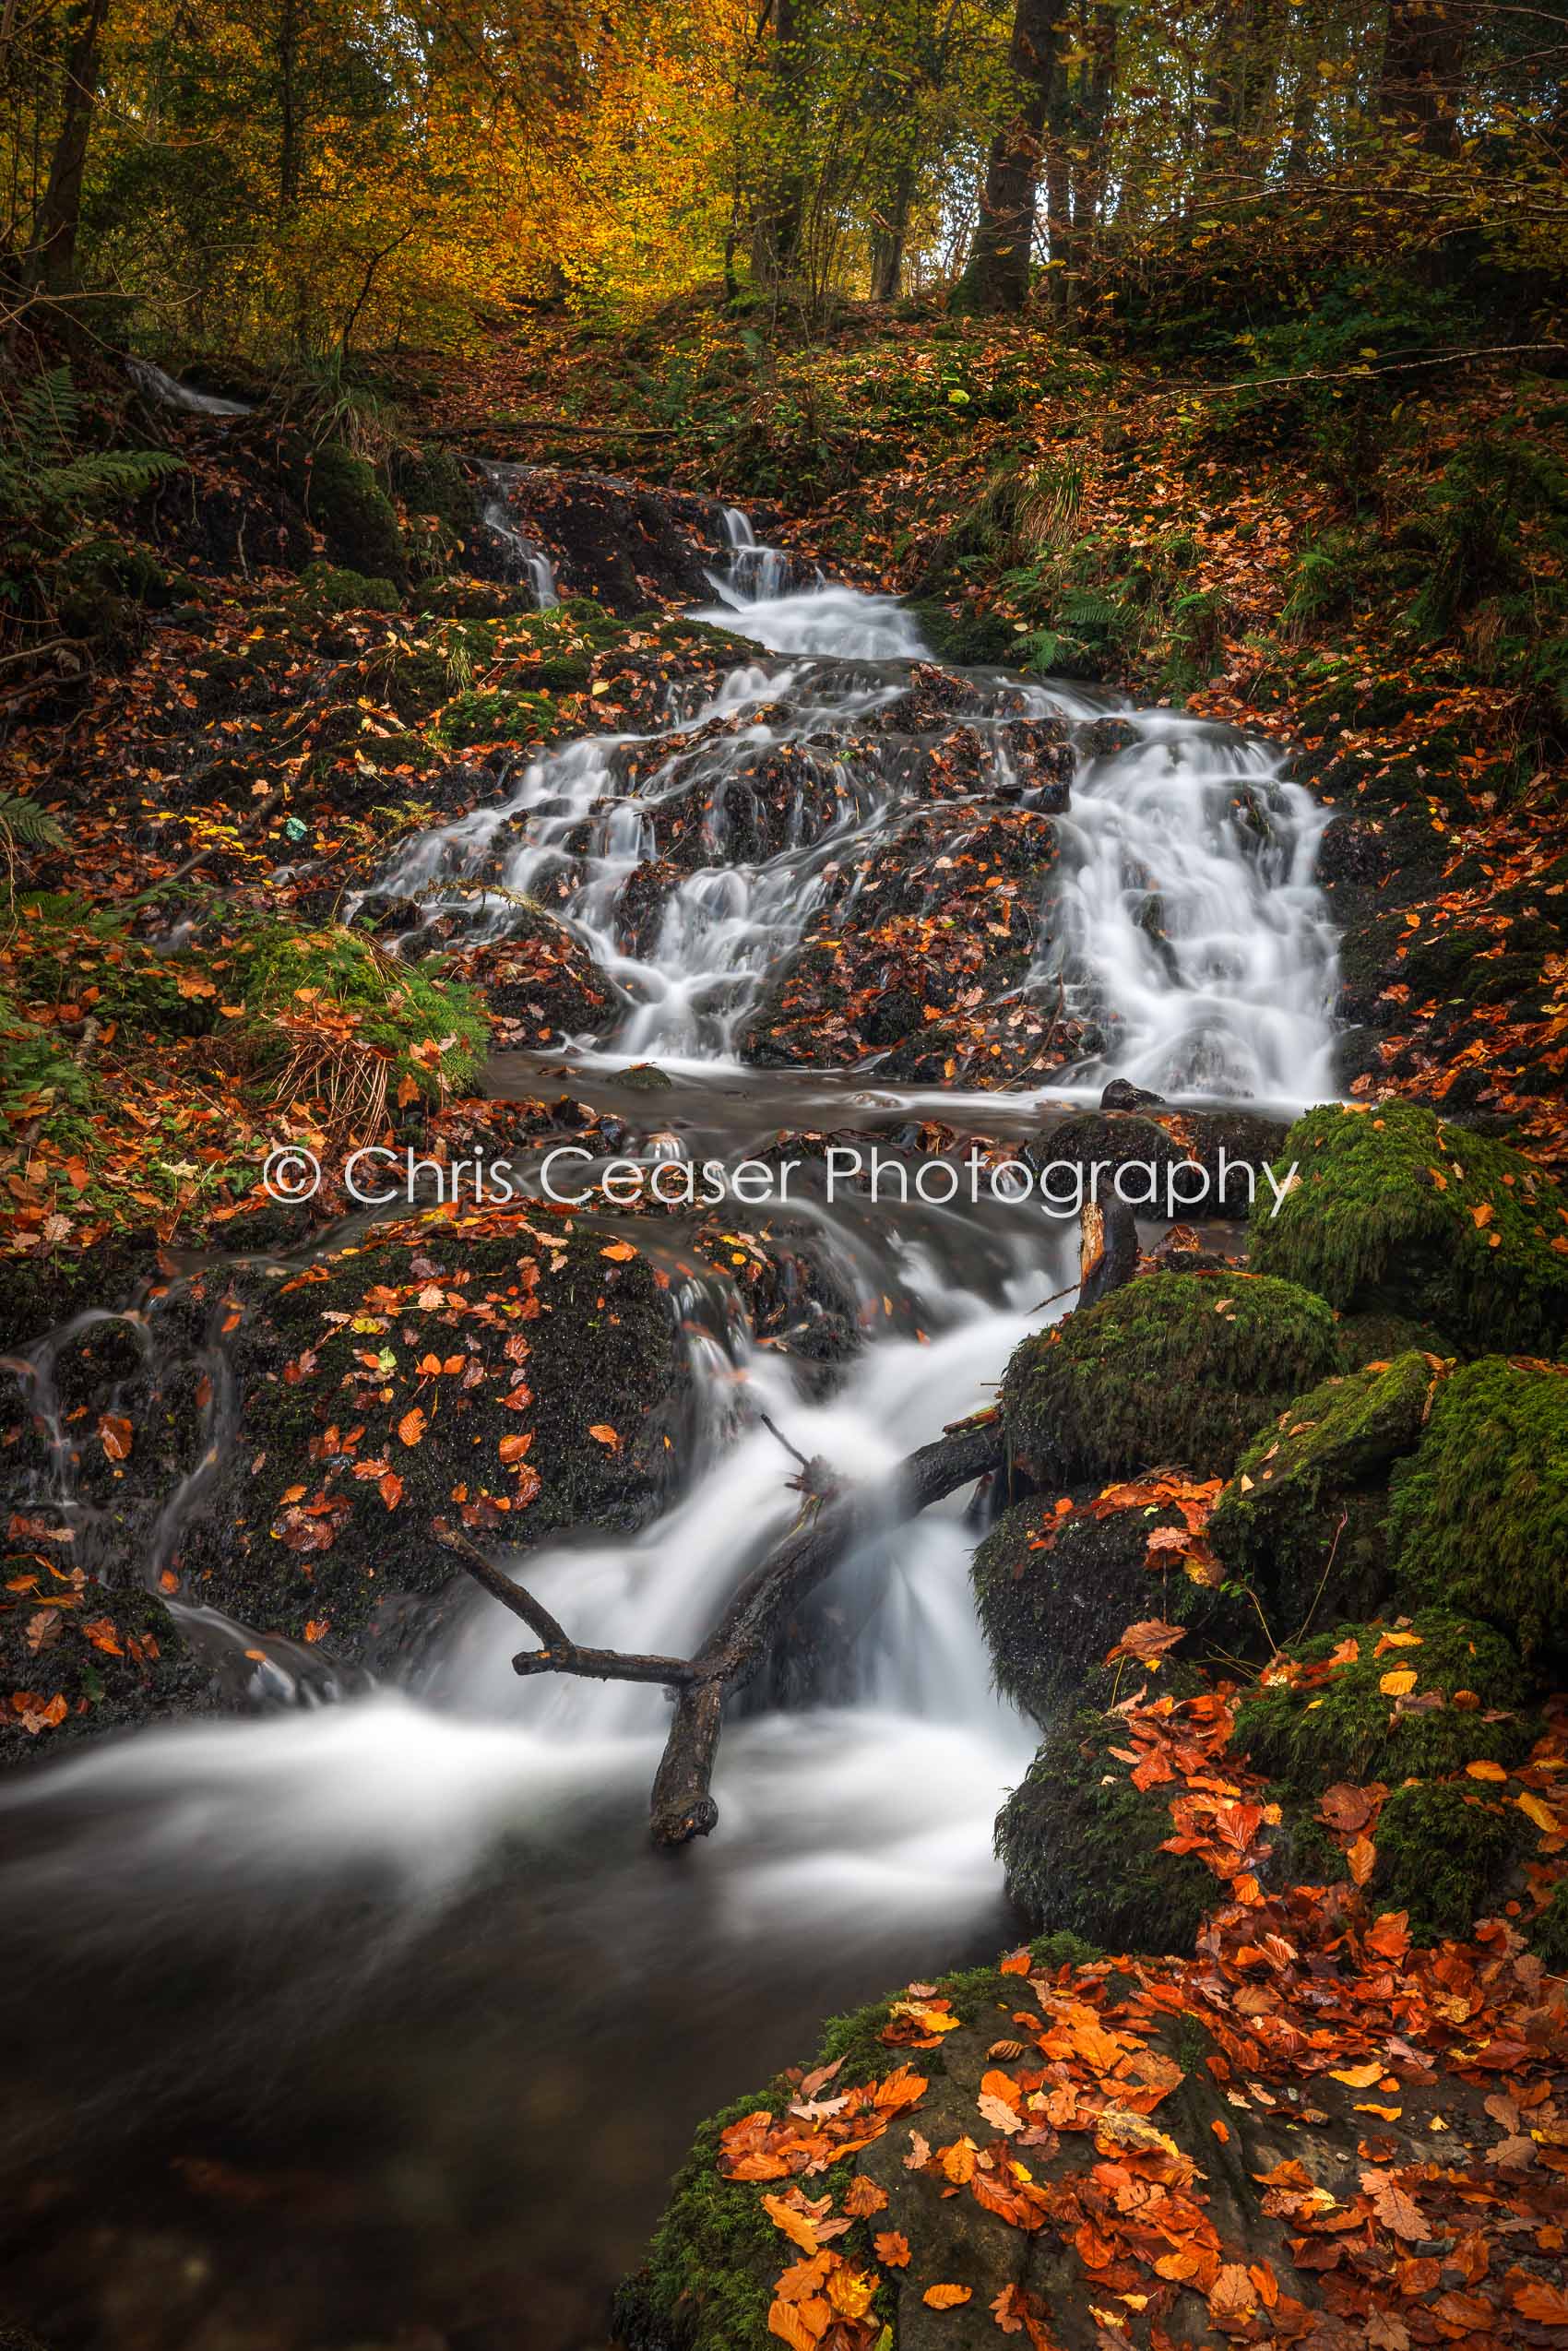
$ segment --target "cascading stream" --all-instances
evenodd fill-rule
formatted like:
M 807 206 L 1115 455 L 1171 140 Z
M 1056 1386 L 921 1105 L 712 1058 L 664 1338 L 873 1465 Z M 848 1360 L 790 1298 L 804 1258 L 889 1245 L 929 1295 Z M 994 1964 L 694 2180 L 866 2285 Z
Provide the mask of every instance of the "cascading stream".
M 374 2211 L 362 2268 L 413 2295 L 427 2260 L 513 2260 L 519 2211 L 536 2262 L 564 2280 L 567 2317 L 532 2327 L 539 2351 L 590 2341 L 608 2281 L 633 2259 L 693 2119 L 809 2041 L 811 2019 L 1004 1935 L 991 1820 L 1028 1762 L 1033 1733 L 995 1697 L 968 1591 L 960 1499 L 862 1542 L 826 1588 L 842 1662 L 812 1706 L 745 1715 L 726 1730 L 716 1782 L 721 1833 L 675 1868 L 648 1855 L 638 1825 L 669 1702 L 653 1688 L 516 1680 L 517 1621 L 476 1593 L 416 1693 L 152 1732 L 72 1759 L 0 1791 L 7 1845 L 0 1897 L 26 1930 L 18 1982 L 74 1969 L 91 2024 L 56 2077 L 30 2084 L 16 2126 L 24 2143 L 137 2147 L 160 2115 L 196 2154 L 228 2132 L 277 2166 L 319 2125 L 336 2136 Z M 475 938 L 505 936 L 517 895 L 570 876 L 565 913 L 628 1000 L 620 1034 L 587 1068 L 655 1052 L 683 1084 L 658 1099 L 663 1149 L 679 1148 L 684 1085 L 733 1085 L 744 1012 L 800 939 L 835 863 L 852 865 L 910 813 L 911 791 L 864 743 L 925 654 L 915 620 L 896 601 L 828 584 L 801 591 L 734 514 L 731 570 L 705 615 L 757 645 L 705 704 L 656 737 L 597 736 L 529 764 L 503 801 L 400 849 L 377 892 L 462 917 Z M 1075 775 L 1046 941 L 1027 989 L 1069 1000 L 1101 1029 L 1100 1057 L 1039 1091 L 1095 1093 L 1111 1073 L 1165 1090 L 1299 1101 L 1327 1086 L 1333 938 L 1310 875 L 1321 819 L 1265 748 L 1176 714 L 1125 711 L 1122 741 Z M 836 1274 L 870 1321 L 894 1289 L 916 1302 L 921 1332 L 871 1339 L 827 1399 L 731 1314 L 718 1331 L 683 1299 L 703 1427 L 697 1475 L 663 1518 L 632 1539 L 552 1544 L 527 1555 L 527 1583 L 583 1644 L 684 1655 L 795 1511 L 788 1460 L 758 1415 L 851 1477 L 883 1467 L 982 1402 L 1044 1299 L 1071 1280 L 1067 1236 L 1040 1216 L 887 1213 L 881 1227 L 826 1222 Z M 683 870 L 642 955 L 621 938 L 616 902 L 680 794 L 701 796 L 719 845 L 751 764 L 784 752 L 815 779 L 768 853 Z M 969 672 L 989 780 L 1009 781 L 1008 725 L 1019 718 L 1103 718 L 1104 700 L 996 671 Z M 204 1999 L 169 2014 L 140 2071 L 119 2060 L 165 1980 L 196 1969 Z M 367 2333 L 383 2314 L 366 2286 Z

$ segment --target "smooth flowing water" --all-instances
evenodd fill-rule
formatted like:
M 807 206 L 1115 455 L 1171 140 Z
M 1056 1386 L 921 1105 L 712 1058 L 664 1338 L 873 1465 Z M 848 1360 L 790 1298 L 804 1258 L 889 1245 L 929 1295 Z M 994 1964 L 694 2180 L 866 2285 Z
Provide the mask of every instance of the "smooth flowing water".
M 810 2049 L 824 2014 L 987 1950 L 1008 1934 L 990 1829 L 1036 1735 L 995 1698 L 968 1591 L 965 1499 L 864 1540 L 823 1595 L 840 1631 L 837 1679 L 809 1705 L 742 1714 L 722 1742 L 717 1837 L 672 1860 L 650 1853 L 642 1823 L 668 1704 L 657 1688 L 516 1680 L 514 1621 L 480 1595 L 417 1690 L 137 1736 L 20 1779 L 0 1791 L 1 1893 L 16 1951 L 0 1992 L 8 2062 L 7 2172 L 34 2180 L 4 2248 L 35 2322 L 53 2312 L 65 2340 L 174 2349 L 363 2342 L 411 2326 L 420 2344 L 556 2351 L 602 2344 L 609 2286 L 635 2260 L 695 2119 Z M 907 769 L 874 739 L 924 648 L 899 604 L 828 584 L 788 594 L 782 564 L 731 515 L 732 565 L 710 612 L 758 648 L 658 737 L 596 737 L 529 765 L 499 804 L 420 837 L 393 861 L 380 887 L 502 936 L 519 894 L 564 876 L 564 911 L 626 997 L 614 1045 L 576 1057 L 586 1086 L 651 1052 L 683 1082 L 658 1100 L 659 1150 L 750 1146 L 782 1125 L 960 1099 L 878 1087 L 874 1071 L 766 1077 L 735 1057 L 745 1013 L 808 923 L 830 869 L 889 834 L 912 804 Z M 1075 774 L 1048 957 L 1028 983 L 1093 1005 L 1109 1044 L 1098 1062 L 1003 1105 L 1003 1125 L 1026 1130 L 1044 1098 L 1094 1097 L 1112 1072 L 1170 1092 L 1297 1103 L 1326 1091 L 1333 941 L 1311 873 L 1321 818 L 1260 745 L 1167 711 L 1138 713 Z M 858 1303 L 907 1300 L 914 1312 L 861 1351 L 832 1395 L 753 1337 L 732 1297 L 719 1318 L 686 1317 L 702 1419 L 698 1472 L 665 1516 L 636 1538 L 554 1546 L 528 1556 L 527 1582 L 585 1644 L 683 1654 L 798 1506 L 766 1411 L 799 1451 L 864 1477 L 987 1400 L 1012 1348 L 1070 1276 L 1063 1231 L 1039 1217 L 968 1209 L 821 1216 L 837 1272 Z M 681 873 L 652 939 L 629 946 L 618 912 L 626 877 L 659 853 L 666 810 L 698 800 L 719 849 L 756 763 L 785 748 L 807 775 L 780 841 Z M 1014 784 L 1008 728 L 1020 718 L 1100 718 L 1103 699 L 988 671 L 967 680 L 991 783 Z

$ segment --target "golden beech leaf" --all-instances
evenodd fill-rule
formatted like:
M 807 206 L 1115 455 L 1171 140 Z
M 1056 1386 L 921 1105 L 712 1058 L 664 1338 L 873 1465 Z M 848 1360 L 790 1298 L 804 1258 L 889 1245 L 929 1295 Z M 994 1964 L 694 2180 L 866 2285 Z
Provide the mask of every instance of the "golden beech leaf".
M 790 2351 L 814 2351 L 831 2316 L 828 2305 L 822 2300 L 814 2307 L 822 2312 L 822 2323 L 814 2327 L 806 2315 L 809 2309 L 814 2312 L 813 2303 L 798 2304 L 776 2300 L 770 2306 L 767 2321 L 768 2332 L 790 2346 Z
M 600 1253 L 602 1257 L 619 1263 L 630 1261 L 635 1258 L 637 1253 L 632 1245 L 624 1241 L 619 1241 L 605 1246 Z
M 1505 1769 L 1494 1762 L 1477 1759 L 1465 1766 L 1467 1775 L 1477 1780 L 1500 1783 L 1507 1781 L 1508 1774 Z
M 1418 1674 L 1412 1669 L 1405 1668 L 1386 1672 L 1381 1677 L 1379 1687 L 1383 1694 L 1392 1697 L 1405 1696 L 1416 1688 Z
M 602 1424 L 590 1424 L 588 1432 L 595 1441 L 612 1450 L 618 1450 L 621 1443 L 620 1435 L 612 1425 Z
M 907 2238 L 897 2230 L 877 2233 L 873 2240 L 877 2259 L 886 2267 L 907 2267 L 910 2259 L 910 2250 Z
M 404 1445 L 410 1448 L 417 1446 L 422 1441 L 428 1424 L 424 1411 L 420 1407 L 413 1407 L 402 1415 L 397 1425 L 397 1434 Z
M 972 2289 L 967 2286 L 946 2283 L 938 2283 L 926 2289 L 921 2298 L 924 2304 L 934 2309 L 942 2310 L 956 2308 L 968 2303 L 971 2299 Z
M 808 2255 L 814 2255 L 819 2248 L 815 2231 L 810 2220 L 776 2196 L 765 2194 L 761 2200 L 763 2209 L 773 2223 Z

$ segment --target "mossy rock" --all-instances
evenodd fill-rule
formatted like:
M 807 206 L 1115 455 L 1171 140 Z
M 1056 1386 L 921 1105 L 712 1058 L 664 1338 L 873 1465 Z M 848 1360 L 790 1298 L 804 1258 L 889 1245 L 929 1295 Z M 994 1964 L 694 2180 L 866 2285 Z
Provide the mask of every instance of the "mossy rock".
M 407 561 L 396 512 L 370 464 L 338 443 L 329 442 L 305 454 L 295 468 L 300 493 L 310 520 L 324 533 L 328 558 L 335 564 L 374 578 L 404 579 Z
M 322 561 L 308 564 L 299 577 L 301 593 L 315 611 L 337 613 L 361 610 L 391 612 L 399 610 L 401 600 L 397 584 L 389 577 L 368 577 L 359 572 Z
M 1001 1392 L 1004 1419 L 1013 1455 L 1042 1485 L 1055 1491 L 1082 1479 L 1124 1476 L 1163 1462 L 1182 1461 L 1199 1475 L 1229 1474 L 1249 1436 L 1290 1400 L 1337 1367 L 1334 1318 L 1320 1299 L 1289 1282 L 1245 1275 L 1160 1274 L 1134 1279 L 1104 1300 L 1024 1341 L 1008 1363 Z
M 1407 1911 L 1413 1938 L 1421 1942 L 1468 1938 L 1476 1921 L 1501 1907 L 1515 1870 L 1536 1841 L 1515 1809 L 1500 1802 L 1485 1789 L 1451 1782 L 1416 1782 L 1395 1789 L 1382 1809 L 1374 1832 L 1376 1859 L 1369 1891 L 1378 1908 Z
M 1152 1615 L 1190 1628 L 1189 1638 L 1166 1664 L 1159 1686 L 1183 1690 L 1210 1646 L 1233 1656 L 1259 1634 L 1256 1614 L 1243 1600 L 1190 1580 L 1179 1566 L 1153 1574 L 1146 1563 L 1147 1537 L 1157 1527 L 1182 1525 L 1172 1508 L 1122 1509 L 1098 1519 L 1087 1504 L 1060 1521 L 1039 1498 L 1016 1505 L 1000 1518 L 975 1553 L 971 1573 L 978 1609 L 990 1649 L 996 1686 L 1018 1706 L 1046 1724 L 1073 1704 L 1109 1704 L 1118 1678 L 1102 1661 L 1126 1625 Z
M 1510 1146 L 1447 1125 L 1427 1108 L 1389 1101 L 1363 1113 L 1329 1106 L 1314 1110 L 1289 1131 L 1277 1172 L 1297 1162 L 1300 1177 L 1275 1216 L 1255 1221 L 1250 1261 L 1258 1271 L 1303 1284 L 1348 1312 L 1380 1309 L 1403 1313 L 1448 1332 L 1466 1350 L 1550 1348 L 1568 1332 L 1568 1194 Z
M 540 1210 L 401 1218 L 292 1274 L 278 1267 L 238 1277 L 231 1293 L 239 1321 L 229 1340 L 241 1395 L 235 1441 L 175 1560 L 189 1592 L 255 1629 L 318 1639 L 335 1656 L 391 1652 L 422 1620 L 406 1598 L 431 1599 L 454 1578 L 455 1563 L 431 1533 L 435 1518 L 457 1519 L 481 1546 L 525 1547 L 571 1526 L 636 1529 L 664 1505 L 683 1467 L 688 1422 L 689 1369 L 668 1299 L 644 1256 L 607 1261 L 603 1238 Z
M 1025 1779 L 1008 1799 L 996 1821 L 995 1847 L 1006 1871 L 1008 1893 L 1033 1927 L 1047 1931 L 1066 1930 L 1111 1952 L 1191 1952 L 1201 1920 L 1219 1897 L 1218 1882 L 1200 1859 L 1159 1849 L 1173 1832 L 1166 1788 L 1137 1789 L 1110 1750 L 1126 1736 L 1120 1721 L 1083 1708 L 1064 1717 L 1043 1742 Z
M 1420 1450 L 1396 1475 L 1388 1528 L 1391 1559 L 1398 1590 L 1408 1606 L 1429 1601 L 1467 1610 L 1504 1629 L 1526 1657 L 1568 1653 L 1568 1371 L 1488 1358 L 1449 1374 L 1438 1391 Z
M 1568 1976 L 1568 1876 L 1558 1882 L 1548 1903 L 1530 1923 L 1526 1939 L 1549 1970 L 1560 1976 Z
M 801 2070 L 837 2064 L 836 2091 L 891 2073 L 910 2054 L 878 2038 L 902 1990 L 827 2022 L 812 2068 L 796 2070 L 754 2096 L 739 2098 L 699 2125 L 689 2153 L 677 2173 L 643 2268 L 617 2289 L 611 2332 L 626 2351 L 765 2351 L 772 2341 L 766 2320 L 777 2279 L 790 2254 L 764 2210 L 756 2183 L 726 2179 L 717 2168 L 725 2128 L 765 2108 L 778 2118 L 797 2096 Z M 996 2010 L 998 2022 L 1019 2002 L 1021 1979 L 990 1965 L 938 1978 L 932 1989 L 966 2025 Z M 1099 1954 L 1075 1936 L 1043 1937 L 1029 1947 L 1036 1970 L 1091 1965 Z M 838 2208 L 860 2163 L 851 2156 L 811 2179 L 811 2194 L 830 2193 Z M 835 2250 L 851 2259 L 870 2254 L 874 2218 L 835 2240 Z M 945 2070 L 940 2048 L 920 2051 L 914 2060 L 928 2080 L 940 2080 Z
M 390 468 L 393 487 L 410 514 L 435 517 L 453 536 L 460 538 L 472 528 L 479 517 L 479 499 L 457 456 L 438 444 L 425 444 L 395 452 Z
M 1284 1632 L 1301 1623 L 1318 1597 L 1324 1615 L 1365 1615 L 1380 1602 L 1386 1586 L 1387 1468 L 1391 1461 L 1415 1447 L 1435 1373 L 1426 1356 L 1412 1349 L 1383 1368 L 1333 1376 L 1294 1401 L 1250 1443 L 1216 1505 L 1207 1534 L 1219 1561 L 1232 1574 L 1252 1582 L 1280 1614 Z
M 1434 1777 L 1482 1760 L 1508 1766 L 1524 1760 L 1540 1728 L 1528 1703 L 1534 1692 L 1512 1645 L 1491 1626 L 1435 1609 L 1400 1626 L 1343 1624 L 1292 1649 L 1284 1665 L 1325 1667 L 1340 1649 L 1348 1654 L 1325 1674 L 1298 1680 L 1265 1678 L 1238 1709 L 1232 1747 L 1282 1787 L 1314 1799 L 1330 1785 Z M 1381 1687 L 1386 1676 L 1413 1670 L 1417 1680 L 1403 1699 Z

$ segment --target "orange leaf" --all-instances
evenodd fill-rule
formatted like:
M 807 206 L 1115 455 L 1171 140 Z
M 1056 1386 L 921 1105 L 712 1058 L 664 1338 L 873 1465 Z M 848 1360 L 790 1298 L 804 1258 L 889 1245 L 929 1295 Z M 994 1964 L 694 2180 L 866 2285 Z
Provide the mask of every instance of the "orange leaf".
M 947 2309 L 966 2304 L 971 2299 L 972 2289 L 966 2286 L 944 2283 L 935 2285 L 926 2289 L 921 2298 L 924 2304 L 935 2309 Z
M 403 1486 L 400 1478 L 394 1471 L 388 1470 L 378 1479 L 377 1490 L 386 1506 L 389 1511 L 397 1507 L 402 1497 Z
M 615 1429 L 608 1424 L 591 1424 L 587 1432 L 597 1442 L 612 1450 L 618 1450 L 622 1442 Z
M 909 2265 L 910 2258 L 910 2249 L 907 2239 L 902 2233 L 894 2231 L 877 2233 L 873 2240 L 875 2252 L 879 2261 L 885 2266 L 897 2268 Z
M 770 2306 L 767 2321 L 768 2332 L 790 2346 L 790 2351 L 814 2351 L 823 2333 L 831 2314 L 826 2302 L 819 2301 L 814 2306 L 822 2312 L 822 2322 L 814 2329 L 803 2311 L 812 2305 L 804 2306 L 776 2299 Z
M 632 1260 L 637 1254 L 635 1247 L 624 1241 L 618 1241 L 606 1246 L 600 1252 L 602 1257 L 616 1262 L 626 1262 Z
M 131 1452 L 133 1433 L 131 1421 L 123 1416 L 103 1415 L 99 1421 L 98 1432 L 105 1453 L 111 1460 L 118 1462 L 126 1458 Z
M 421 1443 L 427 1428 L 427 1419 L 422 1408 L 414 1407 L 405 1413 L 397 1424 L 397 1433 L 405 1446 L 412 1448 Z
M 1514 2289 L 1511 2298 L 1515 2308 L 1523 2317 L 1538 2324 L 1555 2327 L 1568 2327 L 1568 2292 L 1547 2280 L 1530 2280 Z
M 1505 1769 L 1494 1762 L 1483 1760 L 1470 1762 L 1465 1768 L 1467 1775 L 1474 1779 L 1499 1783 L 1506 1781 L 1508 1775 Z
M 773 2223 L 809 2256 L 818 2251 L 818 2240 L 811 2222 L 779 2198 L 772 2195 L 764 2195 L 761 2200 L 763 2209 Z
M 526 1455 L 533 1442 L 534 1432 L 530 1431 L 504 1436 L 499 1442 L 498 1450 L 500 1459 L 505 1463 L 510 1464 L 520 1460 Z

